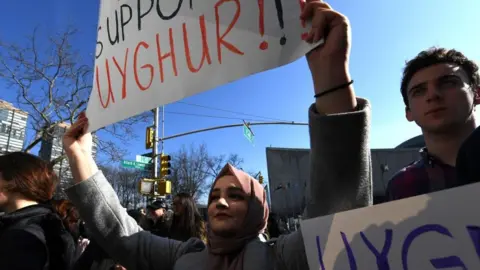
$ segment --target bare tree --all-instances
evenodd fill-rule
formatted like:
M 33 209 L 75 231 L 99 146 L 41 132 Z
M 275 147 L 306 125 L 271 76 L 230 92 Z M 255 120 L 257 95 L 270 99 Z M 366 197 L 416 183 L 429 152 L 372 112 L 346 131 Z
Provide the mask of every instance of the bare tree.
M 175 194 L 181 192 L 187 192 L 197 198 L 201 197 L 203 194 L 205 189 L 205 185 L 210 175 L 208 171 L 208 159 L 210 158 L 205 145 L 203 144 L 197 147 L 192 145 L 188 149 L 184 146 L 175 153 L 172 154 L 172 174 L 171 178 L 173 191 L 172 193 Z
M 244 161 L 238 154 L 231 154 L 227 156 L 223 155 L 210 157 L 207 161 L 208 170 L 210 174 L 212 177 L 216 177 L 227 163 L 229 163 L 235 167 L 241 169 L 241 167 Z
M 106 167 L 101 167 L 102 170 L 115 191 L 121 203 L 124 207 L 129 209 L 136 208 L 141 204 L 144 199 L 142 195 L 138 191 L 138 184 L 143 175 L 142 171 L 126 169 L 122 168 Z
M 172 185 L 172 193 L 175 194 L 179 192 L 186 192 L 193 195 L 197 200 L 208 191 L 211 185 L 212 181 L 218 174 L 226 163 L 229 162 L 235 166 L 239 167 L 244 162 L 238 155 L 234 154 L 229 155 L 228 157 L 223 155 L 219 156 L 213 156 L 209 154 L 205 144 L 201 144 L 197 146 L 192 145 L 188 148 L 184 146 L 178 151 L 176 153 L 172 153 L 172 175 L 171 179 Z
M 60 33 L 49 37 L 39 34 L 36 28 L 23 44 L 11 44 L 0 41 L 0 78 L 3 79 L 10 91 L 16 91 L 17 95 L 16 103 L 22 109 L 28 112 L 30 117 L 29 126 L 35 133 L 33 139 L 25 145 L 24 151 L 28 152 L 46 136 L 50 135 L 51 128 L 60 123 L 65 122 L 71 124 L 86 107 L 92 87 L 93 77 L 93 56 L 81 57 L 80 52 L 73 47 L 71 41 L 77 34 L 76 30 L 70 28 Z M 147 114 L 143 114 L 104 128 L 98 132 L 98 150 L 111 160 L 118 160 L 126 153 L 126 149 L 108 140 L 102 139 L 108 134 L 125 143 L 135 137 L 133 125 L 147 121 L 152 117 Z

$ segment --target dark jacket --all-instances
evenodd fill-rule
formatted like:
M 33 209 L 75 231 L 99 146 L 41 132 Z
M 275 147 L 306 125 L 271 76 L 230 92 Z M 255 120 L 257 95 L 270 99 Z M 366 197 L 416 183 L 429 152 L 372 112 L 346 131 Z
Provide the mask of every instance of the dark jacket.
M 0 269 L 17 270 L 23 269 L 34 270 L 63 269 L 72 269 L 75 247 L 73 237 L 68 233 L 59 217 L 50 206 L 44 205 L 35 205 L 26 207 L 0 217 Z
M 159 218 L 156 222 L 152 220 L 150 221 L 151 227 L 150 225 L 150 230 L 152 234 L 162 237 L 170 237 L 170 228 L 172 219 L 170 215 L 165 214 L 163 217 Z
M 150 232 L 156 235 L 157 236 L 165 237 L 169 237 L 170 231 L 170 224 L 169 220 L 162 218 L 160 218 L 157 222 L 151 221 L 152 226 L 151 227 Z
M 73 270 L 105 270 L 114 269 L 116 264 L 114 260 L 110 258 L 110 257 L 98 244 L 94 239 L 90 239 L 89 238 L 90 242 L 85 250 L 76 262 L 74 266 Z
M 464 185 L 469 184 L 476 183 L 480 181 L 480 168 L 479 164 L 480 156 L 480 127 L 477 127 L 475 131 L 467 138 L 460 148 L 457 156 L 456 165 L 457 178 L 460 185 Z

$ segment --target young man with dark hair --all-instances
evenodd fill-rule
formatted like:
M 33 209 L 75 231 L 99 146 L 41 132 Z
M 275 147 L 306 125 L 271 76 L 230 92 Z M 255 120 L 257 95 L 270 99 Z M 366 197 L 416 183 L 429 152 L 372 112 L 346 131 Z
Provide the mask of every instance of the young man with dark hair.
M 420 53 L 406 64 L 401 84 L 401 91 L 406 107 L 406 117 L 408 121 L 416 123 L 422 130 L 426 146 L 421 152 L 421 159 L 403 169 L 394 176 L 388 184 L 387 195 L 389 200 L 395 200 L 428 193 L 462 185 L 457 180 L 455 169 L 457 153 L 464 140 L 476 129 L 475 106 L 480 103 L 479 91 L 480 87 L 479 67 L 459 51 L 440 48 L 432 48 Z

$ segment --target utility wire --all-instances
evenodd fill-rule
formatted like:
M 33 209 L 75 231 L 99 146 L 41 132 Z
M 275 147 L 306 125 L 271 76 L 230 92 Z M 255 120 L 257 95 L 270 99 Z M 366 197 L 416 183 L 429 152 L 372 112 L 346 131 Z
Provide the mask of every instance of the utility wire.
M 261 118 L 271 120 L 280 121 L 284 121 L 288 122 L 287 120 L 269 117 L 261 116 L 252 114 L 242 113 L 244 112 L 239 112 L 228 110 L 218 108 L 202 105 L 191 103 L 184 102 L 182 101 L 178 101 L 177 103 L 185 104 L 186 105 L 199 107 L 208 109 L 220 111 L 237 114 L 253 117 Z
M 227 117 L 223 116 L 207 115 L 201 114 L 187 113 L 179 112 L 165 111 L 165 113 L 183 115 L 194 116 L 201 117 L 212 118 L 229 119 L 236 120 L 255 121 L 263 121 L 263 119 L 247 119 L 243 118 Z

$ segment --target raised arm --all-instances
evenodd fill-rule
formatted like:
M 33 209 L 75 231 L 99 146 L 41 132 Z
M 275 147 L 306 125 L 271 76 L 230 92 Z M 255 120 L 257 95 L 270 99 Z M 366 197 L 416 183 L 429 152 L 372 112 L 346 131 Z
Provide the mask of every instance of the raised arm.
M 311 36 L 318 39 L 329 33 L 325 38 L 325 43 L 308 55 L 308 62 L 312 75 L 316 100 L 309 110 L 310 137 L 311 147 L 311 163 L 310 180 L 307 186 L 307 196 L 306 219 L 369 205 L 372 204 L 370 151 L 368 141 L 370 110 L 368 102 L 355 96 L 352 79 L 349 70 L 349 61 L 351 37 L 349 22 L 345 16 L 331 9 L 330 5 L 314 0 L 309 0 L 305 9 L 304 15 L 315 14 L 312 22 L 313 28 Z
M 182 254 L 193 251 L 199 251 L 204 249 L 204 244 L 199 240 L 192 239 L 184 243 L 159 237 L 141 229 L 134 219 L 130 217 L 121 205 L 115 192 L 102 173 L 97 167 L 91 154 L 92 136 L 84 133 L 89 122 L 83 114 L 64 136 L 64 148 L 69 160 L 72 173 L 76 184 L 67 190 L 67 194 L 79 211 L 81 218 L 85 220 L 86 225 L 99 245 L 115 260 L 128 269 L 173 269 L 175 262 Z
M 368 141 L 370 110 L 368 102 L 355 96 L 352 79 L 349 70 L 350 36 L 350 28 L 348 19 L 343 15 L 333 10 L 329 5 L 318 0 L 308 0 L 302 15 L 304 19 L 312 19 L 312 30 L 307 41 L 316 42 L 323 38 L 325 42 L 307 55 L 308 61 L 314 84 L 315 103 L 311 105 L 308 111 L 311 148 L 310 160 L 311 164 L 310 173 L 310 180 L 307 184 L 306 199 L 305 219 L 327 215 L 372 204 L 372 188 L 370 155 Z M 276 251 L 285 269 L 309 269 L 305 253 L 301 232 L 299 231 L 278 239 Z
M 311 150 L 310 180 L 307 184 L 307 201 L 304 218 L 310 218 L 327 215 L 370 205 L 372 204 L 372 186 L 370 156 L 368 141 L 370 110 L 368 102 L 362 99 L 357 99 L 358 108 L 353 112 L 323 116 L 316 111 L 314 106 L 310 107 L 309 115 Z

